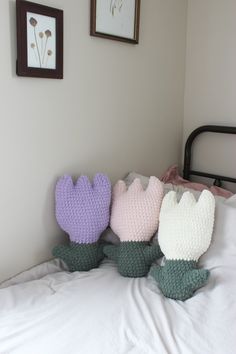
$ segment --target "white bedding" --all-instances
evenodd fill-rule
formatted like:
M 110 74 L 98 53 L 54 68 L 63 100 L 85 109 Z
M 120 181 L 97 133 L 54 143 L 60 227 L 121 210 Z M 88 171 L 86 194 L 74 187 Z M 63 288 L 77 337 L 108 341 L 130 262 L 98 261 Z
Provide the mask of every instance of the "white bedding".
M 0 353 L 41 354 L 150 354 L 234 354 L 236 350 L 236 278 L 236 196 L 224 204 L 220 203 L 217 207 L 217 218 L 213 242 L 211 247 L 201 259 L 201 266 L 207 267 L 211 272 L 208 284 L 196 292 L 195 296 L 185 302 L 171 300 L 163 297 L 152 278 L 129 279 L 119 275 L 114 264 L 107 260 L 97 269 L 86 272 L 68 273 L 57 260 L 39 266 L 3 284 L 0 290 Z

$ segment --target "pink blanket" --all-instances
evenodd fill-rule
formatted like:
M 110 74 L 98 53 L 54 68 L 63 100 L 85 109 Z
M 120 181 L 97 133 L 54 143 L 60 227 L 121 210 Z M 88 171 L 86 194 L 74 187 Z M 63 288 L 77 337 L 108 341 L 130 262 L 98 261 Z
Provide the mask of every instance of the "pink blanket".
M 201 191 L 205 189 L 209 190 L 215 195 L 227 198 L 231 197 L 234 194 L 229 191 L 225 189 L 215 186 L 213 186 L 209 187 L 203 184 L 199 183 L 191 182 L 182 178 L 179 174 L 177 165 L 170 166 L 161 178 L 161 181 L 165 183 L 171 183 L 174 185 L 181 185 L 186 188 L 195 189 L 193 190 Z

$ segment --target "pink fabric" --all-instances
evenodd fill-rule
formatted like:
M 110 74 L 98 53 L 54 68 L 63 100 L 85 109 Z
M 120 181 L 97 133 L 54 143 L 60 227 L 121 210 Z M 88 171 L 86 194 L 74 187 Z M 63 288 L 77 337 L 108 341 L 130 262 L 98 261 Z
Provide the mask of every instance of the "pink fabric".
M 191 182 L 182 178 L 179 174 L 177 165 L 170 166 L 161 178 L 161 181 L 165 183 L 170 183 L 174 185 L 181 185 L 185 188 L 188 188 L 193 189 L 199 191 L 206 189 L 210 191 L 215 195 L 227 198 L 231 197 L 234 194 L 229 191 L 225 189 L 215 186 L 213 186 L 209 187 L 203 184 L 199 183 Z

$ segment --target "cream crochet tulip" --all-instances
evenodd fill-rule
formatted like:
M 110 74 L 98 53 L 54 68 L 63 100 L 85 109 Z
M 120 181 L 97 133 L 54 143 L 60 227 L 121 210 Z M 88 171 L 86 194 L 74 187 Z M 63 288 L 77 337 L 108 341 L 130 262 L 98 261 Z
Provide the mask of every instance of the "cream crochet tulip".
M 154 177 L 150 177 L 149 184 L 146 190 L 144 190 L 139 179 L 135 179 L 128 189 L 123 181 L 118 181 L 113 189 L 112 206 L 110 225 L 112 229 L 119 237 L 122 242 L 127 241 L 149 241 L 158 227 L 159 215 L 163 193 L 163 185 L 159 180 L 159 179 L 153 176 Z
M 177 201 L 176 192 L 172 191 L 167 194 L 163 200 L 163 201 L 160 213 L 160 223 L 158 235 L 158 238 L 161 249 L 167 260 L 192 260 L 197 261 L 203 253 L 205 253 L 210 244 L 213 230 L 215 205 L 215 199 L 211 192 L 204 190 L 201 194 L 198 201 L 196 201 L 193 195 L 189 192 L 184 193 L 179 203 Z

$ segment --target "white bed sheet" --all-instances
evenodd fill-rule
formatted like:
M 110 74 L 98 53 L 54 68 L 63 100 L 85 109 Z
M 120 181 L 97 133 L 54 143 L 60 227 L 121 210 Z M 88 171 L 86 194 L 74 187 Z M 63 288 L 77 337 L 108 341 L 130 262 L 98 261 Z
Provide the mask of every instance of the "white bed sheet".
M 211 273 L 208 284 L 196 292 L 195 296 L 184 302 L 164 298 L 152 278 L 129 279 L 119 275 L 113 262 L 105 260 L 100 268 L 85 272 L 68 273 L 59 261 L 55 260 L 36 267 L 3 284 L 0 290 L 0 353 L 33 354 L 186 354 L 236 354 L 236 348 L 236 234 L 236 209 L 230 205 L 236 206 L 236 197 L 228 202 L 227 211 L 222 203 L 217 209 L 217 219 L 213 243 L 207 254 L 202 257 L 200 264 L 210 269 Z
M 236 294 L 235 269 L 223 266 L 212 269 L 211 281 L 192 298 L 185 302 L 174 301 L 163 297 L 152 279 L 143 278 L 139 279 L 131 279 L 120 277 L 113 263 L 106 261 L 99 269 L 95 269 L 89 272 L 80 272 L 70 273 L 63 271 L 46 275 L 42 278 L 16 285 L 0 290 L 0 353 L 43 354 L 68 354 L 72 353 L 85 354 L 119 354 L 123 353 L 144 354 L 234 354 L 236 347 L 236 327 L 235 322 L 236 308 L 235 304 Z

